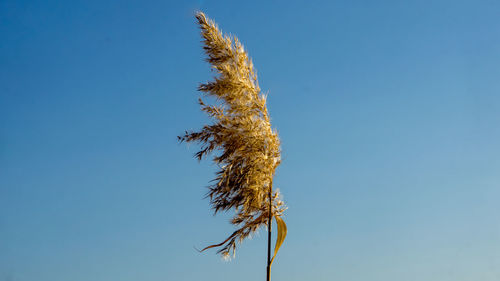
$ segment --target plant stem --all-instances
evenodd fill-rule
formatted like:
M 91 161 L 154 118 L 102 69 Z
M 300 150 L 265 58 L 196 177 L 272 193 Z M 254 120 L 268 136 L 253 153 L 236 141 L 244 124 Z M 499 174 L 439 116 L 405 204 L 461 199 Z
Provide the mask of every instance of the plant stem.
M 271 273 L 271 235 L 272 217 L 272 183 L 269 189 L 269 208 L 268 227 L 268 248 L 267 267 L 267 281 L 270 281 Z

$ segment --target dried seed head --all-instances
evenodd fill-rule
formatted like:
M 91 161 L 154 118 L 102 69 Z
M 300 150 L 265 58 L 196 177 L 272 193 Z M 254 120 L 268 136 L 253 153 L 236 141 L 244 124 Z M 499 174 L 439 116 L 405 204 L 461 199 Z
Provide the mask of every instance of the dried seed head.
M 201 84 L 197 90 L 216 98 L 220 105 L 207 105 L 201 98 L 199 101 L 202 111 L 206 112 L 213 121 L 212 125 L 205 125 L 200 131 L 188 132 L 179 137 L 179 141 L 196 142 L 202 146 L 195 156 L 200 160 L 213 152 L 213 161 L 221 167 L 209 189 L 207 196 L 215 213 L 221 211 L 234 210 L 235 214 L 231 222 L 238 227 L 224 242 L 204 248 L 221 247 L 218 252 L 227 258 L 234 255 L 237 241 L 241 242 L 267 223 L 269 211 L 269 196 L 271 196 L 273 216 L 281 216 L 285 208 L 277 192 L 272 192 L 272 183 L 276 167 L 280 164 L 280 142 L 276 131 L 272 130 L 266 104 L 266 96 L 261 93 L 253 65 L 239 40 L 222 34 L 215 23 L 200 12 L 195 15 L 200 28 L 207 60 L 218 74 L 213 81 Z

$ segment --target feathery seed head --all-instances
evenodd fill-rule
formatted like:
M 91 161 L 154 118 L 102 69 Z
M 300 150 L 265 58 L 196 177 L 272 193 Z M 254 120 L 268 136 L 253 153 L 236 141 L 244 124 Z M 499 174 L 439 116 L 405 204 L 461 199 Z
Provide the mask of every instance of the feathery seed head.
M 223 35 L 215 23 L 200 12 L 195 15 L 201 31 L 203 46 L 208 61 L 217 74 L 214 81 L 201 84 L 197 89 L 209 96 L 215 97 L 219 104 L 207 105 L 200 97 L 199 102 L 201 108 L 214 122 L 210 125 L 205 125 L 200 131 L 188 132 L 178 138 L 182 141 L 199 143 L 202 149 L 194 155 L 200 160 L 214 152 L 213 160 L 220 168 L 207 194 L 214 212 L 236 210 L 231 223 L 239 227 L 222 243 L 204 248 L 221 247 L 219 251 L 225 258 L 230 257 L 230 252 L 234 256 L 237 241 L 241 242 L 268 222 L 269 206 L 269 196 L 271 196 L 273 216 L 281 216 L 285 208 L 278 191 L 272 192 L 272 183 L 276 167 L 280 164 L 280 142 L 277 132 L 272 130 L 266 104 L 266 96 L 261 93 L 253 65 L 242 45 L 237 38 Z

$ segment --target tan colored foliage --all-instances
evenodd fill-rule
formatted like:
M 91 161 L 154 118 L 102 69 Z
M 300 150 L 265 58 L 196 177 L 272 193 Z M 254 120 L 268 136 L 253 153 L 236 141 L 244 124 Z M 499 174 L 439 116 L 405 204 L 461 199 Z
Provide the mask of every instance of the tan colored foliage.
M 227 257 L 235 253 L 236 242 L 241 242 L 269 221 L 269 199 L 271 195 L 273 216 L 281 216 L 285 208 L 277 191 L 272 191 L 273 179 L 276 167 L 280 164 L 280 143 L 277 132 L 271 128 L 270 119 L 266 106 L 266 96 L 261 93 L 252 63 L 242 45 L 237 38 L 223 35 L 214 22 L 206 18 L 205 14 L 198 12 L 196 18 L 201 30 L 205 52 L 208 56 L 207 60 L 217 74 L 214 80 L 200 85 L 198 90 L 209 96 L 214 97 L 216 101 L 214 105 L 205 104 L 203 100 L 199 99 L 200 108 L 212 118 L 213 123 L 205 126 L 199 131 L 186 133 L 179 137 L 179 141 L 196 142 L 201 145 L 201 150 L 195 154 L 199 161 L 209 154 L 214 153 L 213 160 L 220 168 L 207 194 L 214 212 L 234 210 L 235 214 L 230 223 L 238 227 L 224 242 L 204 248 L 221 247 L 218 252 Z

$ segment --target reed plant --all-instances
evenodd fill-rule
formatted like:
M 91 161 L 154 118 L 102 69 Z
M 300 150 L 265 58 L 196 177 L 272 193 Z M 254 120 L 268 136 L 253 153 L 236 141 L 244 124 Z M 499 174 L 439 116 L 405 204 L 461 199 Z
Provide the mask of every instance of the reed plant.
M 236 37 L 223 34 L 215 23 L 206 17 L 204 13 L 198 12 L 195 17 L 201 30 L 203 48 L 216 75 L 213 81 L 200 84 L 198 90 L 204 93 L 204 97 L 213 97 L 211 105 L 199 98 L 201 108 L 213 121 L 198 131 L 186 131 L 183 135 L 178 137 L 181 142 L 194 142 L 200 144 L 200 150 L 194 155 L 199 161 L 209 155 L 213 156 L 212 160 L 219 168 L 207 194 L 215 214 L 221 211 L 234 211 L 234 215 L 230 221 L 237 229 L 220 243 L 206 247 L 202 251 L 212 248 L 218 248 L 218 252 L 225 258 L 234 257 L 237 245 L 264 226 L 268 228 L 267 280 L 270 280 L 270 268 L 278 250 L 285 238 L 287 229 L 282 217 L 286 208 L 282 200 L 278 189 L 273 189 L 273 179 L 276 169 L 281 161 L 280 141 L 276 130 L 272 129 L 269 115 L 266 105 L 266 97 L 259 88 L 256 73 L 251 60 L 240 42 Z M 273 258 L 271 256 L 271 235 L 272 217 L 276 220 L 278 232 Z

